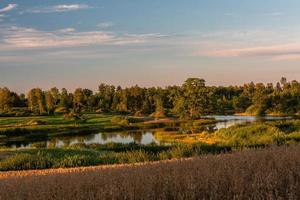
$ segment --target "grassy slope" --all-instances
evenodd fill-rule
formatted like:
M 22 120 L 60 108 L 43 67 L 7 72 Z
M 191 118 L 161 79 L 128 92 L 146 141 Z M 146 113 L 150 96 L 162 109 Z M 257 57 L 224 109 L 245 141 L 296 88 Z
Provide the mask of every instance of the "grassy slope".
M 261 150 L 253 150 L 216 156 L 212 155 L 204 156 L 194 159 L 166 162 L 148 163 L 140 165 L 133 165 L 68 169 L 61 169 L 46 171 L 12 172 L 0 174 L 0 199 L 43 199 L 46 197 L 54 199 L 173 199 L 300 199 L 300 145 L 297 146 L 284 146 Z

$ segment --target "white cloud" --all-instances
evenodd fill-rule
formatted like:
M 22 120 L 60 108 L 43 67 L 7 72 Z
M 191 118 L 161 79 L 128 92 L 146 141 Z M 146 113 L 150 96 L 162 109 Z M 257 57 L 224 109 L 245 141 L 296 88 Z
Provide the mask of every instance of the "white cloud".
M 113 26 L 115 25 L 111 22 L 102 22 L 98 24 L 97 27 L 102 28 L 108 28 Z
M 77 31 L 73 28 L 65 28 L 63 29 L 58 30 L 58 32 L 65 33 L 69 33 Z
M 0 13 L 4 13 L 10 11 L 14 9 L 19 5 L 15 4 L 8 4 L 7 6 L 1 9 L 0 8 Z
M 77 10 L 91 8 L 88 5 L 84 4 L 68 4 L 70 5 L 64 4 L 66 5 L 58 5 L 53 7 L 53 10 L 56 12 L 61 12 L 72 11 Z
M 281 16 L 285 13 L 281 12 L 269 12 L 271 13 L 267 13 L 264 15 L 269 16 Z
M 92 7 L 86 4 L 61 4 L 63 5 L 58 5 L 43 7 L 38 7 L 29 9 L 22 12 L 20 13 L 47 13 L 64 12 L 75 11 L 80 10 L 92 8 Z
M 18 27 L 12 27 L 8 28 L 2 28 L 0 36 L 0 43 L 1 49 L 11 50 L 18 49 L 26 49 L 49 48 L 58 48 L 80 46 L 105 45 L 120 45 L 137 44 L 144 43 L 150 40 L 158 39 L 162 35 L 156 34 L 141 34 L 131 35 L 127 34 L 119 35 L 115 33 L 111 32 L 96 31 L 78 32 L 72 28 L 62 29 L 55 31 L 43 31 L 35 29 L 30 28 Z

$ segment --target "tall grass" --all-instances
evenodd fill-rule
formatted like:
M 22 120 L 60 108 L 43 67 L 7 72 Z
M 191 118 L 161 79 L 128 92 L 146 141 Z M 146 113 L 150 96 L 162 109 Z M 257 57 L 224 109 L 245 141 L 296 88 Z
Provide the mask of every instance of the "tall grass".
M 118 164 L 133 163 L 151 161 L 163 160 L 175 158 L 180 158 L 196 156 L 209 153 L 214 153 L 214 154 L 231 151 L 230 147 L 223 146 L 202 144 L 182 145 L 171 146 L 145 145 L 128 144 L 128 145 L 115 144 L 107 145 L 95 145 L 87 145 L 78 147 L 78 146 L 70 148 L 56 149 L 33 149 L 27 150 L 9 151 L 9 154 L 0 160 L 0 171 L 21 170 L 54 168 L 71 167 L 88 166 L 108 164 Z M 6 152 L 3 150 L 0 155 Z
M 233 147 L 257 146 L 264 145 L 276 144 L 281 142 L 283 140 L 284 136 L 283 132 L 280 131 L 277 127 L 262 123 L 257 123 L 249 125 L 245 124 L 237 125 L 230 127 L 226 129 L 221 129 L 216 132 L 215 135 L 220 141 L 221 139 L 221 143 L 226 144 Z
M 285 146 L 277 147 L 261 150 L 249 150 L 230 154 L 201 156 L 193 159 L 125 166 L 100 168 L 102 167 L 73 169 L 60 169 L 52 171 L 17 172 L 7 173 L 0 174 L 0 199 L 7 199 L 11 200 L 20 199 L 28 199 L 32 200 L 39 199 L 124 199 L 223 199 L 300 199 L 300 145 L 297 146 Z

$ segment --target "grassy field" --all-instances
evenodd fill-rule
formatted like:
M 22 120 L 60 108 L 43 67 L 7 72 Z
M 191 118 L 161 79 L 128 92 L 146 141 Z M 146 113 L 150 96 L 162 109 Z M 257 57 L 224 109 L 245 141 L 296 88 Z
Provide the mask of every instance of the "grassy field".
M 48 116 L 15 117 L 0 117 L 0 142 L 8 138 L 24 136 L 25 137 L 31 137 L 32 135 L 35 137 L 50 136 L 74 134 L 89 132 L 89 133 L 102 131 L 105 132 L 129 130 L 146 129 L 153 129 L 171 126 L 171 127 L 178 126 L 182 124 L 187 124 L 190 122 L 183 121 L 173 118 L 168 118 L 157 120 L 150 117 L 140 117 L 126 116 L 114 114 L 97 114 L 94 113 L 90 114 L 83 114 L 79 120 L 72 118 L 66 118 L 62 115 Z M 194 125 L 198 126 L 215 123 L 216 121 L 212 119 L 203 119 L 201 120 L 193 121 Z
M 38 199 L 92 199 L 223 199 L 300 199 L 300 145 L 293 145 L 288 146 L 274 147 L 261 150 L 250 150 L 228 154 L 199 156 L 201 157 L 191 159 L 129 165 L 78 168 L 74 169 L 65 169 L 34 171 L 0 173 L 0 199 L 29 199 L 33 200 Z
M 185 144 L 169 146 L 156 145 L 120 144 L 115 144 L 111 144 L 75 145 L 67 148 L 31 149 L 9 150 L 0 150 L 0 171 L 21 170 L 40 169 L 57 168 L 72 167 L 89 166 L 111 164 L 116 164 L 135 163 L 151 161 L 166 160 L 176 158 L 184 158 L 197 156 L 210 153 L 217 154 L 231 151 L 230 147 L 214 145 L 198 144 L 185 145 Z
M 211 133 L 205 131 L 201 132 L 189 133 L 181 133 L 177 130 L 173 131 L 166 131 L 160 130 L 155 133 L 155 138 L 159 141 L 167 143 L 186 143 L 190 144 L 197 143 L 216 144 L 230 146 L 234 148 L 262 146 L 266 145 L 277 144 L 292 143 L 296 143 L 300 141 L 300 120 L 289 120 L 285 121 L 263 122 L 259 122 L 248 124 L 241 124 L 235 125 L 225 129 L 221 129 Z
M 129 119 L 122 116 L 104 115 L 94 115 L 87 116 L 83 126 L 90 127 L 97 125 L 104 127 L 109 127 L 118 126 L 121 128 L 135 127 L 142 128 L 149 127 L 156 128 L 155 137 L 161 144 L 140 145 L 136 144 L 94 144 L 86 145 L 82 143 L 66 146 L 62 148 L 47 148 L 36 146 L 24 149 L 8 149 L 4 147 L 0 152 L 0 171 L 18 170 L 41 169 L 68 167 L 90 166 L 110 164 L 118 164 L 165 160 L 176 158 L 184 158 L 202 155 L 209 153 L 218 153 L 232 151 L 236 151 L 245 148 L 258 148 L 274 145 L 293 144 L 300 141 L 300 120 L 275 121 L 271 122 L 260 122 L 248 124 L 241 124 L 230 127 L 226 129 L 221 129 L 213 133 L 204 131 L 198 133 L 200 126 L 212 123 L 212 121 L 206 120 L 200 120 L 189 122 L 178 122 L 171 119 L 153 120 L 149 119 L 137 118 Z M 47 122 L 43 125 L 34 125 L 38 127 L 49 126 L 64 126 L 61 116 L 53 117 L 41 117 L 37 118 Z M 16 120 L 19 120 L 18 124 L 24 124 L 30 119 L 23 119 L 24 123 L 18 118 L 11 118 L 9 122 L 2 119 L 1 123 L 7 126 L 17 126 Z M 28 136 L 38 137 L 34 134 Z M 91 129 L 88 129 L 90 134 Z M 43 134 L 47 135 L 47 132 Z

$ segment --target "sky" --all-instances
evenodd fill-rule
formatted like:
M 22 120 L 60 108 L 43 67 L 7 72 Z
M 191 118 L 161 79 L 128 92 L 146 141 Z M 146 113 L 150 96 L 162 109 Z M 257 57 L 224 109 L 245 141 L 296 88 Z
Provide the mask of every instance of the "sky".
M 128 86 L 137 84 L 141 86 L 155 86 L 180 85 L 189 77 L 195 77 L 204 78 L 208 85 L 238 85 L 252 81 L 265 83 L 278 81 L 283 76 L 291 80 L 300 80 L 300 0 L 160 0 L 53 0 L 49 1 L 33 0 L 0 0 L 0 87 L 7 87 L 18 92 L 24 92 L 31 88 L 37 87 L 48 89 L 54 86 L 60 88 L 64 87 L 73 90 L 78 87 L 94 89 L 101 83 Z

